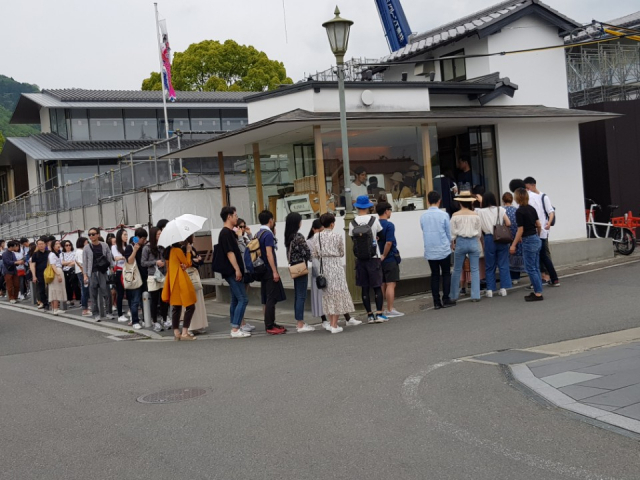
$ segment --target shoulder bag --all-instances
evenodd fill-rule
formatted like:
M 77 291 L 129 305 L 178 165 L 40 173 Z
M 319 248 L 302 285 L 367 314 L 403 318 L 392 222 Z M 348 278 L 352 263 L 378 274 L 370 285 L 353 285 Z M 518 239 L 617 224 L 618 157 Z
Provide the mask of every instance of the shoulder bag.
M 198 269 L 195 267 L 190 267 L 186 269 L 186 272 L 191 280 L 192 284 L 193 284 L 194 290 L 198 291 L 203 289 Z
M 513 240 L 510 228 L 500 222 L 500 207 L 497 207 L 497 218 L 496 223 L 494 226 L 493 238 L 495 243 L 502 244 L 510 244 Z
M 295 265 L 291 265 L 291 251 L 293 248 L 293 243 L 296 239 L 294 236 L 294 240 L 291 243 L 289 247 L 288 257 L 288 261 L 290 265 L 289 267 L 289 271 L 292 278 L 293 279 L 309 274 L 307 262 L 302 262 Z
M 321 248 L 321 237 L 319 232 L 318 237 L 319 252 L 320 262 L 320 274 L 316 278 L 316 285 L 319 290 L 323 290 L 327 288 L 327 280 L 323 273 L 323 262 Z
M 136 261 L 132 265 L 126 260 L 123 269 L 122 279 L 125 290 L 132 290 L 140 288 L 142 285 L 142 279 Z
M 49 284 L 53 282 L 55 278 L 56 274 L 55 270 L 52 264 L 48 264 L 44 272 L 44 276 L 45 284 Z

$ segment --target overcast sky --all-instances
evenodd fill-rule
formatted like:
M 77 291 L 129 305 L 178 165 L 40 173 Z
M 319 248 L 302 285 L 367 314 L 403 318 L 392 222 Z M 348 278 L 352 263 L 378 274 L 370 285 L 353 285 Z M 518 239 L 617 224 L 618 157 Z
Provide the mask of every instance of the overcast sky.
M 0 73 L 22 82 L 34 83 L 43 88 L 139 89 L 142 81 L 151 71 L 158 70 L 158 59 L 153 2 L 145 0 L 30 0 L 10 3 L 2 8 Z M 158 0 L 161 17 L 166 17 L 173 51 L 183 51 L 190 44 L 207 39 L 224 40 L 231 39 L 266 52 L 269 57 L 284 62 L 289 76 L 295 81 L 301 80 L 306 72 L 326 69 L 334 62 L 322 23 L 332 18 L 336 0 L 285 0 L 287 41 L 282 0 Z M 354 21 L 347 58 L 356 57 L 378 58 L 389 53 L 375 5 L 374 0 L 338 0 L 343 16 Z M 493 0 L 401 0 L 413 32 L 421 32 L 497 3 Z M 638 0 L 546 0 L 547 4 L 579 22 L 587 23 L 594 19 L 605 21 L 637 11 L 640 7 Z

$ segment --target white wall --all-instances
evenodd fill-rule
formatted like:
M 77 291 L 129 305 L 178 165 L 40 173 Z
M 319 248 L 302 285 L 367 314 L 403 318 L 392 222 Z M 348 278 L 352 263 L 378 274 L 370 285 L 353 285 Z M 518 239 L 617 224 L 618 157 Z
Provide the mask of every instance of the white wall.
M 558 214 L 556 225 L 551 229 L 550 241 L 580 239 L 586 236 L 581 156 L 579 140 L 579 128 L 575 123 L 505 123 L 496 126 L 500 182 L 503 192 L 508 190 L 508 183 L 515 178 L 535 177 L 538 189 L 548 195 Z
M 44 133 L 50 133 L 51 131 L 50 121 L 49 110 L 48 108 L 41 107 L 40 110 L 40 116 L 41 132 Z
M 502 77 L 507 77 L 519 86 L 513 99 L 504 95 L 493 101 L 490 105 L 542 105 L 550 107 L 568 108 L 568 98 L 565 53 L 562 47 L 554 50 L 489 57 L 491 72 L 499 71 Z M 558 29 L 549 25 L 537 16 L 530 15 L 514 22 L 497 34 L 488 37 L 489 52 L 509 51 L 550 46 L 559 46 L 564 44 L 563 39 L 558 36 Z
M 282 95 L 271 96 L 255 101 L 248 103 L 248 123 L 252 123 L 297 109 L 313 111 L 313 89 Z

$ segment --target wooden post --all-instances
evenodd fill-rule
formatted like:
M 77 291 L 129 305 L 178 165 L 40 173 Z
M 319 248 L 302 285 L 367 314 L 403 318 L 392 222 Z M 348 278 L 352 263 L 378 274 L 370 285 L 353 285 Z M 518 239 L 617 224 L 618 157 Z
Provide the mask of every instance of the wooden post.
M 219 151 L 218 154 L 218 158 L 219 174 L 221 187 L 222 203 L 222 207 L 227 206 L 227 192 L 225 180 L 224 159 L 223 152 Z
M 324 167 L 323 146 L 322 141 L 321 126 L 313 126 L 316 168 L 318 195 L 320 205 L 320 209 L 319 211 L 320 215 L 327 213 L 327 198 L 326 177 Z
M 259 144 L 254 142 L 253 147 L 253 155 L 255 175 L 258 213 L 262 212 L 264 209 L 264 203 L 263 190 L 261 169 Z M 275 212 L 271 212 L 275 214 Z
M 427 194 L 434 189 L 433 180 L 432 161 L 430 139 L 429 125 L 421 125 L 422 142 L 424 165 L 425 193 L 424 191 L 425 201 L 425 208 L 428 204 L 427 199 Z

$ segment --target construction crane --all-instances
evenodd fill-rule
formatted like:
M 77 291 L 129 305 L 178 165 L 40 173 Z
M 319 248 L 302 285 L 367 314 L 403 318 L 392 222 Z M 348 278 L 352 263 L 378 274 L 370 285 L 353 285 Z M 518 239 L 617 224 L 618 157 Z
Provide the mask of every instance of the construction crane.
M 409 38 L 412 32 L 403 10 L 400 0 L 374 0 L 378 10 L 385 35 L 391 52 L 395 52 L 408 44 Z

